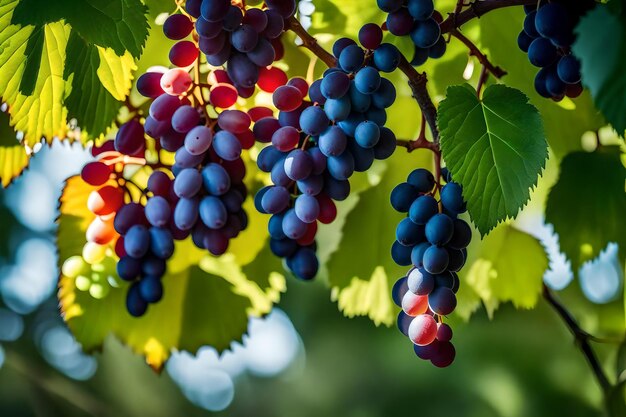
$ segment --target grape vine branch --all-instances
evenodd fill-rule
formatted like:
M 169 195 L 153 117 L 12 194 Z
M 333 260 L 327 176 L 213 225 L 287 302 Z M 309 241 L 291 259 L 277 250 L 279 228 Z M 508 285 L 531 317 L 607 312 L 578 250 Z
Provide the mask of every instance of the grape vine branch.
M 406 148 L 408 152 L 422 148 L 431 150 L 435 155 L 436 179 L 440 176 L 441 154 L 439 147 L 439 133 L 437 125 L 437 111 L 434 103 L 426 87 L 428 79 L 426 73 L 420 73 L 412 66 L 404 55 L 400 53 L 400 61 L 398 67 L 407 77 L 412 93 L 422 112 L 422 125 L 419 136 L 415 140 L 397 139 L 397 145 Z M 455 10 L 440 25 L 442 33 L 448 33 L 463 43 L 469 50 L 469 55 L 476 57 L 482 66 L 478 90 L 479 94 L 481 89 L 488 74 L 492 74 L 495 78 L 500 78 L 506 75 L 506 71 L 490 62 L 486 55 L 468 38 L 459 29 L 462 25 L 475 18 L 479 18 L 490 11 L 506 7 L 536 4 L 537 0 L 486 0 L 463 4 L 461 0 Z M 576 345 L 582 352 L 590 366 L 592 371 L 600 386 L 605 397 L 615 388 L 608 378 L 591 345 L 591 341 L 604 342 L 604 339 L 597 338 L 582 329 L 570 312 L 554 295 L 544 283 L 543 288 L 543 297 L 564 322 L 574 336 Z M 293 16 L 286 21 L 286 29 L 293 31 L 302 41 L 302 45 L 308 49 L 329 67 L 337 65 L 335 57 L 318 44 L 317 40 L 302 26 L 296 17 Z M 433 142 L 427 141 L 425 134 L 425 127 L 427 123 L 432 134 Z M 466 11 L 461 9 L 467 7 Z

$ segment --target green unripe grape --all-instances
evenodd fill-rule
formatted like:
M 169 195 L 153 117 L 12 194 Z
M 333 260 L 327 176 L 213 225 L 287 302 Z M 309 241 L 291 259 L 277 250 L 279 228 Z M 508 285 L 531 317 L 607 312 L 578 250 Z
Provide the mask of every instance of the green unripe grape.
M 91 277 L 91 281 L 94 283 L 102 283 L 106 281 L 106 276 L 103 274 L 98 273 L 96 272 L 92 272 Z
M 106 257 L 107 246 L 103 245 L 99 245 L 92 242 L 87 242 L 83 248 L 82 255 L 84 259 L 88 264 L 93 265 L 100 263 Z
M 76 288 L 80 291 L 87 291 L 91 288 L 92 283 L 90 278 L 84 275 L 80 275 L 75 278 L 75 284 Z
M 83 256 L 72 256 L 65 261 L 61 269 L 62 275 L 63 275 L 69 278 L 75 278 L 81 274 L 87 272 L 88 266 L 82 257 Z
M 110 290 L 109 284 L 105 283 L 93 283 L 89 288 L 89 293 L 93 298 L 97 299 L 101 299 L 105 297 L 109 294 Z

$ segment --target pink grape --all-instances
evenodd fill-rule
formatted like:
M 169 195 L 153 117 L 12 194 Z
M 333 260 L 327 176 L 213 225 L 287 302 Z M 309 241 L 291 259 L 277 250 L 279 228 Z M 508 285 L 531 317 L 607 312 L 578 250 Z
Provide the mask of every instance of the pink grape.
M 110 176 L 112 171 L 110 166 L 98 161 L 88 163 L 84 166 L 81 172 L 81 178 L 87 183 L 94 186 L 98 186 L 102 185 L 107 182 Z
M 172 96 L 177 96 L 184 93 L 189 90 L 193 82 L 190 74 L 186 71 L 180 68 L 173 68 L 164 73 L 161 79 L 161 86 L 166 93 Z
M 297 88 L 293 86 L 285 85 L 286 86 L 281 86 L 276 89 L 273 94 L 273 102 L 276 107 L 277 108 L 282 111 L 289 112 L 298 109 L 302 103 L 303 97 L 301 91 Z
M 420 296 L 408 291 L 402 299 L 402 308 L 407 315 L 414 317 L 424 313 L 428 310 L 428 296 Z
M 233 106 L 236 102 L 238 97 L 238 93 L 236 88 L 229 84 L 224 83 L 220 83 L 213 86 L 210 91 L 209 99 L 212 105 L 219 108 L 227 108 Z
M 431 315 L 426 314 L 422 314 L 415 317 L 410 323 L 408 333 L 409 333 L 409 337 L 416 345 L 423 346 L 428 345 L 435 340 L 437 333 L 437 324 L 435 320 Z
M 180 67 L 187 67 L 191 65 L 195 62 L 198 57 L 198 49 L 194 43 L 190 41 L 181 41 L 172 46 L 169 53 L 169 58 L 173 65 Z
M 251 123 L 250 116 L 246 113 L 239 110 L 226 110 L 219 114 L 217 121 L 220 128 L 224 129 L 236 134 L 238 133 L 242 133 L 248 130 Z

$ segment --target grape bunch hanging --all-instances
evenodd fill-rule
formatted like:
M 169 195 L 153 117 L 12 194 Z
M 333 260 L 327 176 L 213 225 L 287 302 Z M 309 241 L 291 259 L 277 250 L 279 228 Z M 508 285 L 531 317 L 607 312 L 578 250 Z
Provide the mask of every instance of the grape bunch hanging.
M 571 50 L 575 37 L 574 30 L 581 16 L 594 7 L 595 1 L 553 1 L 541 1 L 536 5 L 523 6 L 526 14 L 522 30 L 518 37 L 518 45 L 520 49 L 528 54 L 529 61 L 535 66 L 541 68 L 535 78 L 534 84 L 536 92 L 543 97 L 559 101 L 566 96 L 572 98 L 578 97 L 583 91 L 581 80 L 580 63 Z
M 392 256 L 395 262 L 402 266 L 412 266 L 407 275 L 396 282 L 392 290 L 392 299 L 403 310 L 398 314 L 397 325 L 401 332 L 413 342 L 416 355 L 422 359 L 431 361 L 436 367 L 448 367 L 454 360 L 455 350 L 451 342 L 452 329 L 443 322 L 443 317 L 453 312 L 457 303 L 456 296 L 460 283 L 457 273 L 465 264 L 472 233 L 470 226 L 457 216 L 467 210 L 460 185 L 452 181 L 448 172 L 444 171 L 447 182 L 440 190 L 433 175 L 425 168 L 412 171 L 406 182 L 395 187 L 391 195 L 391 203 L 395 210 L 408 215 L 396 227 L 396 240 L 392 247 Z M 439 190 L 439 202 L 435 197 Z

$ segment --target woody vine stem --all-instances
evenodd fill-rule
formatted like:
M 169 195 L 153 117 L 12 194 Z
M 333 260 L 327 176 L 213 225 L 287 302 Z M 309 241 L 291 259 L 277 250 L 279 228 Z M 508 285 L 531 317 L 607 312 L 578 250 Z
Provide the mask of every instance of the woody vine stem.
M 506 7 L 537 4 L 538 0 L 489 0 L 466 3 L 462 0 L 459 0 L 455 9 L 440 25 L 442 33 L 446 33 L 462 42 L 469 49 L 469 55 L 475 57 L 481 65 L 481 74 L 478 82 L 477 89 L 479 96 L 487 77 L 491 75 L 498 79 L 506 75 L 506 71 L 490 62 L 487 56 L 468 38 L 459 30 L 462 25 L 475 18 L 479 18 L 490 11 Z M 436 171 L 436 177 L 439 181 L 441 162 L 441 153 L 439 143 L 439 133 L 437 125 L 437 111 L 434 103 L 427 89 L 427 75 L 418 71 L 412 66 L 404 55 L 400 54 L 400 61 L 398 68 L 408 77 L 408 84 L 411 89 L 413 97 L 419 106 L 422 114 L 422 124 L 418 138 L 410 140 L 402 139 L 397 140 L 397 145 L 406 148 L 408 152 L 418 149 L 427 149 L 433 152 Z M 547 303 L 553 308 L 566 325 L 574 337 L 575 344 L 584 355 L 605 397 L 609 395 L 615 387 L 609 380 L 593 349 L 590 342 L 612 342 L 592 336 L 581 328 L 573 316 L 562 303 L 558 300 L 549 288 L 544 284 L 542 294 Z M 336 66 L 336 58 L 322 47 L 312 35 L 308 33 L 294 15 L 286 21 L 286 29 L 291 30 L 302 40 L 302 46 L 308 49 L 329 67 Z M 430 130 L 432 142 L 426 138 L 425 130 L 426 124 Z

